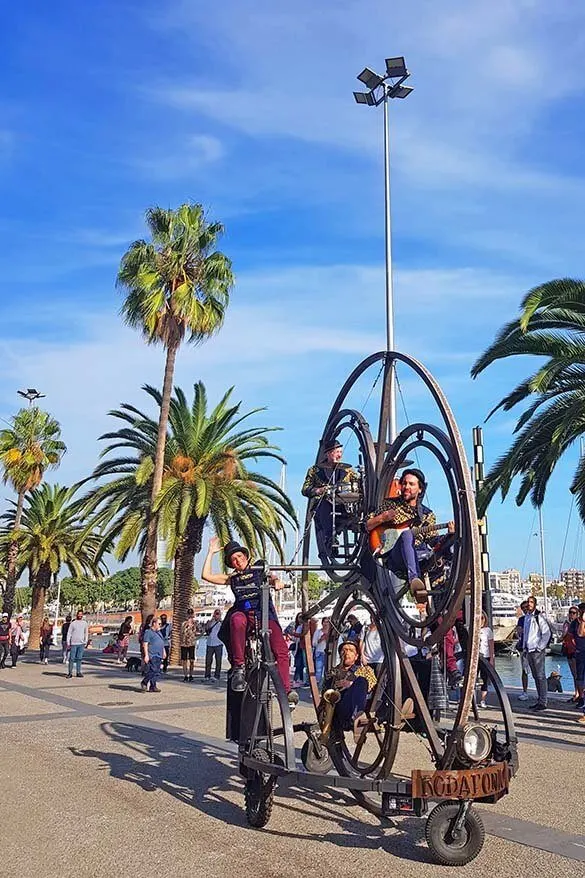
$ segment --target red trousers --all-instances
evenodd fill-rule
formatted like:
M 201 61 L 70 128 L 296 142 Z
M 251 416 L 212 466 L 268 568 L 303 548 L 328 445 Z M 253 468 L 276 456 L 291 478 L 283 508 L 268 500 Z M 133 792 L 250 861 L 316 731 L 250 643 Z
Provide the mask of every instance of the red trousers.
M 245 652 L 246 634 L 253 631 L 254 621 L 254 612 L 245 613 L 237 610 L 230 617 L 230 659 L 235 667 L 242 667 L 245 663 Z M 276 620 L 269 619 L 270 645 L 275 658 L 279 673 L 286 692 L 290 692 L 289 653 L 288 648 L 279 624 Z

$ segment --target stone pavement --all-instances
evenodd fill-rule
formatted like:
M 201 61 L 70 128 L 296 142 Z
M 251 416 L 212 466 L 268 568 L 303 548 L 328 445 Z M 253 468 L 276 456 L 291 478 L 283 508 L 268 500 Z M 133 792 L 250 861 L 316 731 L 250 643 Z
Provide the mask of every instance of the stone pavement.
M 413 818 L 379 821 L 344 794 L 279 787 L 271 821 L 263 831 L 247 827 L 234 746 L 224 740 L 224 688 L 182 683 L 176 671 L 161 682 L 162 694 L 141 693 L 138 676 L 127 673 L 106 656 L 90 656 L 83 679 L 65 680 L 65 666 L 56 663 L 44 666 L 23 660 L 15 669 L 0 672 L 0 767 L 2 782 L 1 860 L 5 876 L 53 878 L 150 875 L 258 878 L 284 875 L 342 875 L 346 878 L 386 878 L 396 872 L 403 878 L 443 875 L 448 870 L 433 863 L 424 840 L 424 821 Z M 513 696 L 520 739 L 520 771 L 509 794 L 496 805 L 481 808 L 488 836 L 478 859 L 458 872 L 483 878 L 500 874 L 549 878 L 567 872 L 573 878 L 585 877 L 585 783 L 585 729 L 575 723 L 578 713 L 561 699 L 552 700 L 549 712 L 534 716 Z M 430 764 L 424 742 L 412 735 L 402 735 L 397 761 L 398 771 Z M 297 716 L 310 716 L 308 705 L 301 705 Z

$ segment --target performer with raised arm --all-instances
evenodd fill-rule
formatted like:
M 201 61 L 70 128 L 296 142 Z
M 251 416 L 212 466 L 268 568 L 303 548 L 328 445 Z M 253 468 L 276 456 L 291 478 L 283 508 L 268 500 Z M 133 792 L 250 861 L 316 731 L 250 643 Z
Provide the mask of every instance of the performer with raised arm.
M 431 509 L 421 503 L 427 487 L 426 479 L 422 471 L 416 468 L 409 468 L 404 470 L 400 478 L 400 497 L 385 499 L 379 508 L 369 516 L 366 522 L 368 533 L 376 531 L 381 535 L 380 555 L 388 568 L 398 575 L 406 574 L 412 594 L 418 604 L 426 603 L 427 593 L 421 574 L 419 555 L 429 555 L 432 551 L 429 544 L 436 540 L 437 536 L 436 518 Z M 453 535 L 455 529 L 453 521 L 448 523 L 448 532 Z
M 305 477 L 301 492 L 305 497 L 313 499 L 314 519 L 319 550 L 323 546 L 328 553 L 331 549 L 334 538 L 333 527 L 333 506 L 329 495 L 331 491 L 343 484 L 347 485 L 359 478 L 358 473 L 348 464 L 341 461 L 343 446 L 338 440 L 331 440 L 324 448 L 324 460 L 320 463 L 309 468 Z M 322 558 L 324 564 L 326 559 Z M 324 553 L 320 551 L 320 556 Z
M 234 595 L 234 603 L 223 621 L 219 636 L 226 645 L 233 669 L 231 687 L 233 691 L 242 692 L 246 689 L 245 671 L 245 650 L 247 633 L 252 630 L 256 620 L 260 618 L 262 602 L 262 586 L 265 575 L 262 562 L 251 566 L 249 550 L 235 541 L 229 541 L 223 549 L 225 565 L 234 569 L 231 574 L 212 573 L 213 555 L 222 551 L 220 540 L 214 536 L 210 541 L 201 576 L 205 581 L 218 585 L 229 585 Z M 288 648 L 272 600 L 269 601 L 269 615 L 270 643 L 282 682 L 290 704 L 298 703 L 298 693 L 291 691 Z M 269 574 L 270 585 L 278 590 L 285 586 L 274 574 Z

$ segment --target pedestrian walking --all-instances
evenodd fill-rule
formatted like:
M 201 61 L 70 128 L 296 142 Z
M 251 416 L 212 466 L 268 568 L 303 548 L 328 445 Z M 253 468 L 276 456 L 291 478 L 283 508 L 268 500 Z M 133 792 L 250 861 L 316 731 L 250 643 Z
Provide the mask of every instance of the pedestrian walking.
M 127 615 L 121 624 L 117 636 L 117 663 L 121 664 L 126 661 L 127 653 L 129 646 L 130 637 L 132 633 L 132 628 L 133 616 Z
M 52 645 L 53 631 L 53 626 L 50 622 L 48 617 L 45 616 L 42 621 L 39 640 L 40 648 L 40 662 L 48 665 L 50 650 L 50 646 Z
M 89 631 L 87 622 L 83 619 L 83 613 L 80 609 L 76 614 L 76 618 L 70 624 L 67 634 L 67 646 L 69 653 L 69 661 L 67 679 L 72 678 L 73 672 L 73 666 L 75 665 L 77 678 L 83 677 L 81 669 L 84 650 L 88 644 L 89 640 Z
M 522 614 L 518 619 L 516 634 L 517 642 L 516 647 L 521 659 L 521 678 L 522 692 L 518 697 L 519 701 L 524 701 L 528 700 L 528 683 L 530 670 L 527 657 L 523 650 L 523 634 L 525 617 L 528 610 L 528 601 L 523 601 L 520 605 L 520 609 Z
M 170 654 L 172 630 L 172 624 L 169 622 L 166 614 L 162 613 L 160 617 L 160 633 L 163 638 L 165 649 L 165 655 L 163 659 L 162 668 L 163 673 L 167 672 Z
M 208 683 L 212 682 L 211 673 L 213 663 L 215 663 L 214 681 L 218 684 L 220 680 L 223 650 L 223 644 L 218 635 L 222 622 L 221 610 L 217 607 L 213 613 L 211 620 L 207 623 L 205 628 L 207 635 L 205 665 L 205 671 L 203 683 Z
M 65 620 L 62 626 L 62 662 L 63 664 L 67 663 L 68 658 L 67 635 L 69 628 L 71 624 L 72 618 L 69 613 L 65 618 Z
M 24 645 L 24 639 L 23 616 L 18 616 L 11 627 L 10 651 L 11 659 L 11 667 L 15 667 L 17 663 L 20 652 Z
M 148 628 L 144 630 L 142 642 L 144 662 L 146 666 L 146 671 L 141 682 L 141 688 L 143 691 L 160 692 L 157 682 L 161 675 L 161 668 L 162 662 L 165 656 L 165 650 L 164 639 L 160 632 L 160 624 L 159 619 L 153 617 Z
M 561 641 L 562 645 L 562 654 L 566 657 L 573 680 L 574 686 L 574 694 L 568 701 L 575 704 L 580 700 L 579 687 L 579 682 L 577 670 L 576 649 L 575 637 L 570 623 L 577 621 L 579 613 L 578 606 L 571 606 L 568 612 L 568 616 L 563 625 Z
M 294 669 L 293 688 L 298 688 L 303 686 L 305 671 L 305 646 L 304 641 L 305 625 L 302 617 L 302 613 L 298 613 L 296 618 L 292 635 L 294 639 Z
M 486 613 L 482 611 L 481 618 L 481 626 L 479 640 L 479 648 L 480 656 L 493 667 L 495 654 L 494 647 L 494 635 L 492 630 L 488 623 L 488 619 Z M 480 668 L 479 674 L 481 681 L 481 697 L 480 706 L 483 708 L 487 707 L 486 699 L 488 692 L 488 675 L 484 668 Z
M 583 708 L 583 714 L 577 721 L 581 724 L 585 725 L 585 603 L 578 604 L 578 611 L 577 618 L 572 621 L 569 627 L 569 631 L 573 638 L 575 647 L 576 673 L 578 692 L 578 698 L 576 705 Z
M 152 622 L 155 617 L 154 614 L 149 614 L 139 627 L 138 634 L 137 636 L 139 645 L 141 660 L 141 673 L 146 673 L 146 665 L 144 657 L 144 651 L 143 642 L 145 633 L 150 627 Z
M 312 640 L 316 684 L 320 687 L 322 683 L 325 665 L 325 652 L 330 631 L 330 621 L 329 617 L 324 617 L 314 632 Z
M 0 619 L 0 669 L 4 669 L 6 666 L 6 660 L 9 654 L 11 630 L 11 626 L 8 614 L 7 613 L 3 613 Z
M 195 656 L 195 646 L 197 634 L 197 630 L 194 617 L 194 610 L 190 608 L 187 615 L 187 619 L 182 623 L 180 635 L 181 653 L 181 658 L 184 675 L 183 682 L 193 682 L 193 675 Z
M 526 656 L 530 670 L 534 679 L 537 691 L 537 700 L 534 704 L 530 705 L 530 709 L 537 711 L 547 710 L 547 684 L 545 672 L 545 650 L 552 637 L 552 631 L 549 623 L 545 616 L 538 610 L 535 596 L 531 596 L 527 599 L 528 607 L 527 612 L 524 618 L 522 643 L 523 652 Z

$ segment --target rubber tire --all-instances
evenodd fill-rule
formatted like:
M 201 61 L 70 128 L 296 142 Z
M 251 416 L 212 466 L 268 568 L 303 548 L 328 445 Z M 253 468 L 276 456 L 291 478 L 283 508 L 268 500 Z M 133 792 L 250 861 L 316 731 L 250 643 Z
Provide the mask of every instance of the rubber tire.
M 245 808 L 247 823 L 254 828 L 262 828 L 267 825 L 271 815 L 273 806 L 275 783 L 275 777 L 270 775 L 266 776 L 259 772 L 248 769 L 249 775 L 245 784 Z M 269 754 L 263 749 L 255 749 L 250 755 L 255 759 L 270 764 Z
M 485 838 L 485 831 L 483 823 L 479 814 L 470 808 L 466 816 L 463 830 L 464 836 L 456 845 L 448 843 L 447 836 L 450 831 L 450 827 L 457 815 L 460 803 L 456 801 L 443 801 L 433 809 L 426 822 L 425 835 L 428 846 L 439 864 L 450 866 L 462 866 L 475 859 L 482 849 Z
M 311 740 L 307 739 L 304 743 L 301 750 L 301 760 L 306 770 L 309 772 L 320 774 L 327 774 L 333 767 L 333 763 L 329 754 L 326 749 L 322 759 L 318 758 Z

